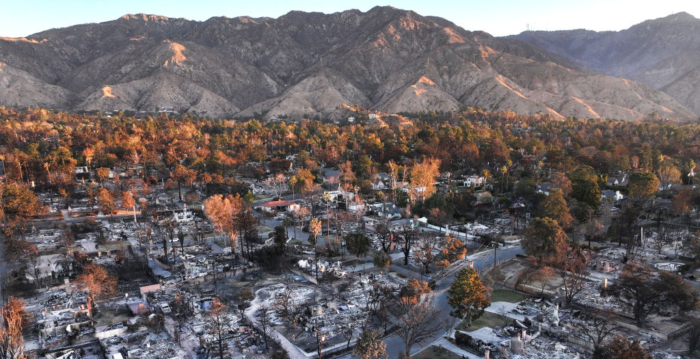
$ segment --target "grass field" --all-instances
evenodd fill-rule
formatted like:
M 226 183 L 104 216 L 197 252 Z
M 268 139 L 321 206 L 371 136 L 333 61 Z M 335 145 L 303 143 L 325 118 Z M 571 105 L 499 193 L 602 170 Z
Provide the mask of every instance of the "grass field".
M 414 359 L 461 359 L 462 357 L 446 349 L 440 350 L 440 348 L 433 346 L 431 346 L 410 358 Z
M 472 326 L 467 329 L 467 321 L 462 321 L 457 327 L 458 330 L 462 330 L 468 332 L 475 331 L 484 327 L 488 327 L 492 328 L 496 326 L 503 326 L 504 322 L 501 316 L 499 315 L 488 312 L 484 312 L 482 316 L 476 320 L 472 321 Z
M 491 298 L 491 302 L 505 302 L 516 303 L 521 301 L 527 298 L 526 294 L 522 294 L 511 290 L 503 289 L 494 289 Z

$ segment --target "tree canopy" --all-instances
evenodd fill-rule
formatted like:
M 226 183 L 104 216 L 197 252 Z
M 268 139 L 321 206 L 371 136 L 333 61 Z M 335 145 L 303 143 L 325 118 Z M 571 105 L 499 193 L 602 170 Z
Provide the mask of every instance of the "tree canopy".
M 541 262 L 545 259 L 555 256 L 565 250 L 567 236 L 558 223 L 553 219 L 547 217 L 541 218 L 538 217 L 527 226 L 525 238 L 522 242 L 523 250 L 529 255 L 537 257 Z
M 457 318 L 463 319 L 467 319 L 470 324 L 472 320 L 479 318 L 483 313 L 484 309 L 491 305 L 490 299 L 486 295 L 486 290 L 476 270 L 472 268 L 466 268 L 459 271 L 448 291 L 448 302 L 452 308 L 450 315 Z

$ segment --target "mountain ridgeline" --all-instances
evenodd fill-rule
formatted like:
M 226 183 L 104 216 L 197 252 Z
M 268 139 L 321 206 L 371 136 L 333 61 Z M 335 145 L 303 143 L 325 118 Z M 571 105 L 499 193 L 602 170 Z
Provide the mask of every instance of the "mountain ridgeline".
M 700 116 L 700 20 L 685 12 L 681 12 L 662 18 L 646 21 L 621 31 L 598 32 L 583 30 L 559 31 L 528 31 L 508 38 L 527 42 L 548 51 L 564 57 L 595 72 L 619 76 L 646 84 L 655 89 L 663 91 Z
M 262 114 L 265 119 L 308 116 L 341 117 L 343 104 L 390 112 L 415 112 L 423 110 L 453 110 L 466 106 L 478 106 L 490 110 L 508 110 L 528 114 L 548 114 L 552 117 L 639 119 L 653 114 L 681 121 L 697 118 L 692 104 L 673 94 L 667 83 L 660 86 L 641 77 L 632 77 L 652 85 L 592 72 L 588 69 L 601 69 L 596 59 L 585 61 L 542 40 L 497 38 L 486 33 L 467 31 L 446 20 L 388 7 L 376 7 L 367 12 L 352 10 L 331 14 L 292 12 L 278 18 L 217 17 L 201 22 L 147 15 L 128 15 L 113 21 L 48 30 L 25 38 L 0 38 L 0 105 L 23 107 L 34 106 L 67 110 L 131 110 L 154 111 L 160 107 L 218 117 L 242 117 Z M 644 65 L 660 62 L 651 57 Z M 592 39 L 599 35 L 584 32 Z

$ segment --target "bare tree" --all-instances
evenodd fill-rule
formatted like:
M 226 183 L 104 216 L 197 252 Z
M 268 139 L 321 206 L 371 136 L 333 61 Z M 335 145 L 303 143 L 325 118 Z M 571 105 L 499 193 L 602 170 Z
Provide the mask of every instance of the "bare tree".
M 220 358 L 224 358 L 224 343 L 225 325 L 228 321 L 226 316 L 228 309 L 218 298 L 214 298 L 211 308 L 209 312 L 211 331 L 216 338 Z
M 382 301 L 379 305 L 379 308 L 375 312 L 375 316 L 383 330 L 383 334 L 386 335 L 388 334 L 388 330 L 392 323 L 391 319 L 392 317 L 389 312 L 388 307 L 386 301 Z
M 424 268 L 424 273 L 426 274 L 430 273 L 430 267 L 436 260 L 437 254 L 439 253 L 440 237 L 430 234 L 424 234 L 420 236 L 420 238 L 417 247 L 414 251 L 414 258 L 418 260 L 422 264 Z
M 189 305 L 186 299 L 184 298 L 178 293 L 175 298 L 170 304 L 176 321 L 175 335 L 175 339 L 180 346 L 181 341 L 181 337 L 182 329 L 187 319 L 192 313 L 192 309 Z
M 292 289 L 288 285 L 277 300 L 277 310 L 281 312 L 283 317 L 290 321 L 295 329 L 296 327 L 296 323 L 299 311 L 295 303 L 292 295 L 293 293 Z
M 505 305 L 501 305 L 497 308 L 497 312 L 499 316 L 500 316 L 504 326 L 508 324 L 509 319 L 507 315 L 508 311 L 508 310 Z
M 412 246 L 414 245 L 417 239 L 418 233 L 417 228 L 414 228 L 411 222 L 403 225 L 400 232 L 401 234 L 402 247 L 401 250 L 404 255 L 404 265 L 409 265 L 409 258 Z
M 576 295 L 581 291 L 586 280 L 587 270 L 586 272 L 587 260 L 584 254 L 579 249 L 571 250 L 571 249 L 560 254 L 554 259 L 553 264 L 557 271 L 558 275 L 562 278 L 565 291 L 565 297 L 566 303 L 571 303 Z
M 383 251 L 388 254 L 388 253 L 391 248 L 393 244 L 393 233 L 390 231 L 387 220 L 385 220 L 376 225 L 376 232 L 379 236 L 380 243 Z
M 424 296 L 423 298 L 416 301 L 406 298 L 402 298 L 398 304 L 399 310 L 405 314 L 395 319 L 395 324 L 398 328 L 396 334 L 401 338 L 405 345 L 405 350 L 406 358 L 410 359 L 411 348 L 416 344 L 421 345 L 430 339 L 441 330 L 441 324 L 438 319 L 439 313 L 431 302 L 432 296 Z
M 280 197 L 286 186 L 287 180 L 284 174 L 283 173 L 279 173 L 273 177 L 271 177 L 264 181 L 265 184 L 271 187 L 275 191 L 276 197 Z
M 265 351 L 269 350 L 268 341 L 268 336 L 270 328 L 269 327 L 269 309 L 268 307 L 263 305 L 259 310 L 261 328 L 263 337 L 265 344 Z
M 40 257 L 38 252 L 31 252 L 25 259 L 26 264 L 29 270 L 30 270 L 29 274 L 34 282 L 37 288 L 43 288 L 43 282 L 41 266 L 41 262 Z
M 617 329 L 617 326 L 613 324 L 612 319 L 614 314 L 609 310 L 604 311 L 593 311 L 588 319 L 583 321 L 577 322 L 574 325 L 579 331 L 583 335 L 594 345 L 594 351 L 597 351 L 604 343 L 607 337 L 609 337 L 611 333 Z
M 347 341 L 346 346 L 346 348 L 349 348 L 350 344 L 351 341 L 354 336 L 354 327 L 353 323 L 349 323 L 343 330 L 342 333 L 344 337 Z

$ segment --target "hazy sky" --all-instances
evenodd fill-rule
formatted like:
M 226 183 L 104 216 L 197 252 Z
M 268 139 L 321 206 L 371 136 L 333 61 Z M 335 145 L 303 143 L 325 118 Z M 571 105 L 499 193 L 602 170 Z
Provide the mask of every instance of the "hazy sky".
M 676 12 L 686 11 L 696 17 L 700 17 L 700 0 L 582 0 L 414 0 L 393 1 L 275 0 L 132 0 L 5 0 L 0 13 L 0 37 L 21 37 L 48 29 L 86 23 L 112 20 L 129 13 L 142 13 L 164 15 L 170 17 L 183 17 L 188 19 L 202 21 L 214 16 L 236 17 L 246 15 L 254 17 L 277 17 L 292 10 L 315 11 L 330 13 L 353 8 L 365 11 L 377 5 L 391 5 L 398 8 L 414 10 L 422 15 L 430 15 L 443 17 L 469 30 L 483 30 L 497 36 L 521 33 L 528 25 L 535 30 L 555 30 L 584 28 L 594 30 L 620 30 L 645 20 L 666 16 Z

